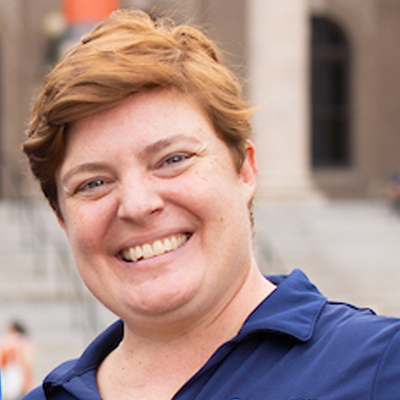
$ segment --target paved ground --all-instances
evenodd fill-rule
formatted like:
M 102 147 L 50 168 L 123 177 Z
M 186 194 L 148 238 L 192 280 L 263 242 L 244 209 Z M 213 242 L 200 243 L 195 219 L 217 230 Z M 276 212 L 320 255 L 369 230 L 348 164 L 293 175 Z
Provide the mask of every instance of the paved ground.
M 400 218 L 390 212 L 385 201 L 337 201 L 313 203 L 257 203 L 255 209 L 256 220 L 255 251 L 264 273 L 286 273 L 295 268 L 302 268 L 329 298 L 344 300 L 362 307 L 366 306 L 374 308 L 381 313 L 400 316 L 400 291 L 397 286 L 400 279 Z M 10 205 L 0 204 L 0 332 L 4 330 L 7 323 L 12 317 L 22 319 L 30 329 L 37 348 L 36 371 L 36 381 L 40 380 L 47 371 L 62 360 L 79 355 L 84 346 L 96 333 L 104 328 L 114 317 L 96 303 L 78 282 L 69 251 L 65 247 L 66 241 L 48 207 L 39 206 L 22 208 L 15 204 Z

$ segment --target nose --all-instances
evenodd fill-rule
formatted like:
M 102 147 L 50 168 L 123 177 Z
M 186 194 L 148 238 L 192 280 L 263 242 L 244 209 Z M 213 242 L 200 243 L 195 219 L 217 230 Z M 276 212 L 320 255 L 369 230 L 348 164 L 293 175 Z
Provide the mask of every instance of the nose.
M 135 177 L 129 177 L 121 184 L 118 208 L 118 214 L 119 218 L 140 224 L 145 224 L 150 219 L 163 210 L 165 205 L 163 198 L 155 181 L 148 177 L 143 177 L 137 176 Z

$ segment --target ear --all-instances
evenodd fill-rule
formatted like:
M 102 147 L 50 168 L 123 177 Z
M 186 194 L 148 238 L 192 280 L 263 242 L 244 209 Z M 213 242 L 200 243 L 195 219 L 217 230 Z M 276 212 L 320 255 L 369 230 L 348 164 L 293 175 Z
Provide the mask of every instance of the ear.
M 246 196 L 249 203 L 253 198 L 255 193 L 257 181 L 257 174 L 258 170 L 256 156 L 255 148 L 253 142 L 247 139 L 246 146 L 246 155 L 242 166 L 239 175 L 242 185 L 245 191 Z

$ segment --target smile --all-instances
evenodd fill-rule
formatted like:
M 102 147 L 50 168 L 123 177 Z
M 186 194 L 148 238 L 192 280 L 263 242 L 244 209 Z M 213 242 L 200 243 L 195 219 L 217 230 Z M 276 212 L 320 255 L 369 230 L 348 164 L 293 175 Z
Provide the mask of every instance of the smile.
M 122 251 L 120 253 L 123 260 L 127 262 L 134 262 L 138 261 L 142 259 L 147 259 L 155 257 L 175 250 L 183 245 L 190 238 L 190 234 L 182 234 L 180 235 L 174 235 L 164 239 L 158 239 L 151 243 L 146 243 L 140 246 L 131 247 Z

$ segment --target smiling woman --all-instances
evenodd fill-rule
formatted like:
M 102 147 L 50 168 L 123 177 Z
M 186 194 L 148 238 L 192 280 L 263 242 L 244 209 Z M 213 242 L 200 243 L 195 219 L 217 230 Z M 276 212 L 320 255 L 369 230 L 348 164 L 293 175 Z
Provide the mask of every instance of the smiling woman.
M 145 13 L 124 11 L 114 14 L 86 37 L 49 74 L 34 108 L 28 138 L 24 146 L 31 167 L 69 240 L 80 275 L 91 292 L 120 319 L 96 339 L 78 360 L 62 364 L 45 379 L 43 386 L 27 395 L 26 400 L 115 400 L 135 399 L 160 400 L 295 399 L 308 394 L 307 398 L 345 400 L 352 399 L 399 400 L 400 322 L 341 304 L 328 302 L 299 270 L 286 277 L 262 277 L 252 251 L 252 223 L 249 212 L 256 188 L 257 167 L 249 120 L 251 112 L 243 100 L 239 83 L 229 70 L 221 64 L 214 44 L 200 32 L 187 26 L 175 26 L 165 21 L 154 22 Z
M 119 106 L 82 119 L 70 124 L 63 162 L 56 175 L 59 206 L 63 220 L 62 224 L 71 242 L 78 268 L 87 285 L 99 299 L 124 320 L 126 326 L 137 332 L 137 326 L 151 326 L 154 321 L 158 325 L 162 319 L 169 326 L 179 313 L 189 328 L 200 320 L 214 318 L 229 304 L 248 278 L 264 287 L 265 281 L 258 273 L 253 275 L 254 264 L 249 252 L 251 245 L 251 228 L 246 207 L 254 195 L 256 170 L 248 142 L 248 154 L 239 173 L 235 169 L 231 153 L 223 141 L 218 138 L 211 124 L 192 98 L 172 89 L 146 92 L 132 96 Z M 160 315 L 153 321 L 153 308 Z M 261 301 L 265 294 L 262 290 L 257 301 Z M 165 252 L 163 242 L 172 249 Z M 130 263 L 135 260 L 135 270 Z

